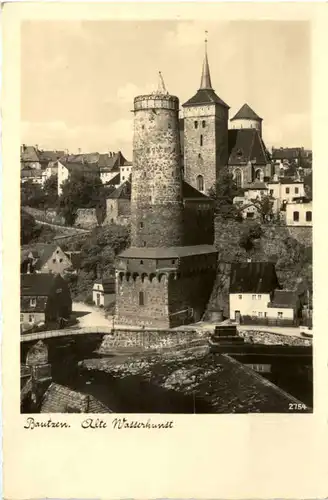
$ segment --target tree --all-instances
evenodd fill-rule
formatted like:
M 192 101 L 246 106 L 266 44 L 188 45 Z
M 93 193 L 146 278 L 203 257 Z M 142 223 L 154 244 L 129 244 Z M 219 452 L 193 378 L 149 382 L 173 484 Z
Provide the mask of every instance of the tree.
M 36 236 L 37 236 L 38 231 L 38 227 L 35 220 L 33 216 L 21 209 L 21 244 L 23 245 L 28 243 Z
M 268 196 L 264 196 L 261 198 L 256 200 L 252 200 L 254 204 L 259 211 L 263 221 L 264 223 L 270 216 L 270 219 L 273 214 L 273 207 L 274 201 L 272 197 Z
M 312 200 L 312 194 L 313 184 L 312 173 L 311 171 L 304 179 L 304 188 L 306 196 L 311 200 Z
M 48 208 L 49 207 L 56 207 L 58 200 L 58 174 L 54 174 L 47 178 L 44 184 L 43 189 L 45 197 L 45 202 Z
M 220 169 L 216 184 L 209 191 L 208 195 L 215 200 L 215 212 L 223 218 L 236 218 L 238 214 L 238 211 L 233 202 L 234 197 L 241 193 L 241 191 L 237 186 L 235 182 L 231 173 L 229 173 L 227 169 Z
M 45 203 L 45 194 L 42 188 L 39 184 L 35 184 L 30 180 L 24 183 L 21 183 L 21 206 L 27 206 L 44 209 Z
M 254 241 L 261 238 L 261 237 L 263 233 L 262 229 L 260 225 L 256 223 L 249 225 L 243 232 L 240 238 L 239 242 L 239 246 L 243 248 L 248 252 L 249 252 L 254 249 Z
M 78 208 L 97 208 L 104 206 L 105 201 L 103 185 L 99 176 L 97 175 L 85 175 L 78 172 L 73 172 L 67 181 L 65 181 L 62 186 L 62 193 L 58 200 L 59 212 L 65 219 L 66 225 L 74 225 Z

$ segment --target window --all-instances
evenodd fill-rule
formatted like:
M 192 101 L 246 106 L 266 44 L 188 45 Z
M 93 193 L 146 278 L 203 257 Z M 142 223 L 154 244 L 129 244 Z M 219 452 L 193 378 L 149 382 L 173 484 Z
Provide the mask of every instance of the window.
M 52 262 L 55 263 L 56 261 L 56 259 L 53 259 Z
M 206 124 L 206 122 L 204 119 L 202 122 L 202 128 L 205 128 Z
M 198 121 L 195 121 L 194 124 L 194 128 L 197 129 L 198 127 Z
M 256 300 L 256 295 L 252 295 L 252 300 Z
M 24 314 L 21 313 L 20 316 L 20 322 L 22 323 L 24 320 Z
M 283 318 L 283 312 L 278 312 L 278 317 L 279 319 Z
M 34 314 L 29 314 L 29 323 L 35 322 L 34 321 Z
M 198 156 L 198 158 L 201 158 L 201 153 L 199 153 Z
M 175 260 L 174 259 L 170 262 L 173 264 L 175 264 Z
M 143 260 L 140 260 L 140 264 L 143 264 Z
M 299 213 L 298 211 L 294 211 L 293 214 L 293 220 L 297 222 L 298 220 L 299 222 Z
M 312 211 L 307 211 L 306 214 L 306 220 L 307 222 L 311 222 L 312 220 Z
M 263 317 L 263 313 L 261 312 L 259 312 L 258 315 L 259 318 L 262 318 Z
M 246 217 L 249 218 L 254 218 L 254 212 L 247 212 Z
M 258 295 L 257 297 L 260 301 L 261 299 L 261 295 Z
M 237 169 L 235 172 L 235 179 L 236 185 L 238 188 L 241 187 L 242 183 L 242 174 L 240 170 L 241 169 Z
M 146 241 L 143 241 L 143 246 L 146 247 Z
M 264 315 L 265 319 L 267 316 L 267 312 L 265 312 Z
M 200 146 L 203 146 L 203 135 L 201 135 L 200 138 Z
M 287 186 L 285 191 L 287 195 L 288 194 L 290 193 L 290 188 L 288 187 Z
M 139 304 L 140 306 L 144 306 L 144 292 L 140 291 L 142 292 L 139 292 Z
M 30 301 L 30 305 L 31 307 L 35 307 L 36 305 L 36 298 L 31 298 Z
M 204 179 L 202 175 L 199 175 L 197 178 L 197 189 L 200 191 L 204 191 Z
M 241 300 L 242 299 L 242 295 L 240 295 L 237 297 Z
M 299 192 L 299 188 L 297 187 L 295 187 L 295 194 L 298 194 Z
M 60 258 L 60 263 L 64 261 L 62 260 L 64 259 Z
M 272 197 L 274 190 L 273 189 L 270 189 L 270 194 Z
M 143 222 L 140 222 L 139 227 L 141 228 L 145 227 L 144 226 Z
M 56 252 L 58 255 L 59 251 L 59 250 L 57 250 Z

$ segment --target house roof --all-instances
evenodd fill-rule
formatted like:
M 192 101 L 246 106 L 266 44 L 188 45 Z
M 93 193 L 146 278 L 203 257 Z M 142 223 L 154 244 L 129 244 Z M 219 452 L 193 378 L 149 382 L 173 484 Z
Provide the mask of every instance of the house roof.
M 109 194 L 107 196 L 108 199 L 125 199 L 130 200 L 131 198 L 131 184 L 129 180 L 127 180 Z
M 110 409 L 91 395 L 72 390 L 65 386 L 60 385 L 56 383 L 51 383 L 43 397 L 41 405 L 40 413 L 111 413 Z
M 269 307 L 274 308 L 280 307 L 281 308 L 295 308 L 297 304 L 298 297 L 296 292 L 295 291 L 285 290 L 275 290 L 274 293 L 272 301 L 269 303 Z
M 120 172 L 118 172 L 111 180 L 106 183 L 106 185 L 116 186 L 120 184 Z
M 49 296 L 52 290 L 52 288 L 56 280 L 59 276 L 54 274 L 48 273 L 39 273 L 35 274 L 21 274 L 21 296 Z
M 182 193 L 183 199 L 193 199 L 200 198 L 206 200 L 206 199 L 210 202 L 212 202 L 212 199 L 207 196 L 199 191 L 195 188 L 185 181 L 182 181 Z
M 241 263 L 231 263 L 230 280 L 230 293 L 269 293 L 279 287 L 279 283 L 277 277 L 274 264 L 270 262 L 245 262 Z
M 259 117 L 247 103 L 245 103 L 230 121 L 232 121 L 240 119 L 253 120 L 262 121 L 262 118 Z
M 195 246 L 173 247 L 169 247 L 153 248 L 147 247 L 143 248 L 131 247 L 121 253 L 118 257 L 132 258 L 157 259 L 178 258 L 192 255 L 213 254 L 217 253 L 217 249 L 212 245 L 196 245 Z
M 258 165 L 265 165 L 270 162 L 268 153 L 259 133 L 256 129 L 230 129 L 228 132 L 229 164 L 231 165 L 246 164 L 251 161 L 253 161 Z
M 62 159 L 61 158 L 60 163 L 67 168 L 70 173 L 75 172 L 83 172 L 98 173 L 99 171 L 98 167 L 96 163 L 86 163 L 69 161 Z
M 302 148 L 280 148 L 278 149 L 272 148 L 272 158 L 275 159 L 282 159 L 280 160 L 286 159 L 291 160 L 300 157 L 302 152 Z
M 65 152 L 64 151 L 46 150 L 41 150 L 40 152 L 39 150 L 40 161 L 48 162 L 55 162 L 59 159 L 65 156 Z
M 41 178 L 42 176 L 42 171 L 40 170 L 27 168 L 23 168 L 21 171 L 21 178 Z
M 226 108 L 229 109 L 229 106 L 219 97 L 217 95 L 213 89 L 199 89 L 193 97 L 192 97 L 181 106 L 183 107 L 198 106 L 206 104 L 217 104 Z
M 39 270 L 45 265 L 56 250 L 59 247 L 55 244 L 46 244 L 42 245 L 39 245 L 36 249 L 32 251 L 33 257 L 37 258 L 38 259 L 35 265 L 35 270 Z
M 246 186 L 245 190 L 268 190 L 268 187 L 266 183 L 262 182 L 255 182 Z
M 21 155 L 21 161 L 24 162 L 39 162 L 40 160 L 39 156 L 40 152 L 38 150 L 35 146 L 30 146 L 24 145 L 22 146 Z

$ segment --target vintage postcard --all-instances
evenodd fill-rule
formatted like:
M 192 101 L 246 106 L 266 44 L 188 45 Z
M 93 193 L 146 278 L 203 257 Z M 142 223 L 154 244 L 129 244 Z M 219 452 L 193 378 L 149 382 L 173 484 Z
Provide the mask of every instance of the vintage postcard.
M 325 90 L 328 83 L 326 65 L 328 8 L 319 4 L 132 3 L 117 4 L 6 4 L 3 9 L 4 55 L 3 102 L 3 342 L 5 498 L 150 498 L 154 497 L 233 498 L 322 498 L 327 492 L 327 469 L 322 455 L 327 434 L 327 358 L 325 286 L 327 245 L 325 211 L 326 137 L 328 118 Z

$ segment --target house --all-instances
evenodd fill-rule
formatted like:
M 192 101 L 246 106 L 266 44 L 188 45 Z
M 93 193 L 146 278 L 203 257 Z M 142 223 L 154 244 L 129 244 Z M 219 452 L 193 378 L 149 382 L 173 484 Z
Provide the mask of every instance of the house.
M 269 181 L 267 184 L 269 191 L 270 196 L 271 196 L 277 200 L 277 210 L 279 211 L 284 204 L 291 202 L 295 198 L 301 197 L 305 195 L 304 186 L 304 182 L 300 180 L 296 180 L 288 178 L 281 178 L 276 181 Z
M 42 184 L 43 182 L 43 172 L 40 170 L 36 168 L 35 169 L 31 167 L 25 167 L 21 169 L 21 183 L 24 184 L 28 182 L 34 184 Z
M 41 244 L 41 243 L 33 246 L 32 250 L 28 252 L 25 258 L 23 270 L 27 273 L 29 272 L 42 273 L 48 273 L 59 274 L 63 276 L 67 272 L 72 272 L 76 273 L 80 266 L 79 257 L 81 252 L 70 252 L 66 253 L 56 244 Z
M 97 163 L 86 163 L 82 160 L 81 162 L 71 161 L 61 159 L 58 163 L 58 196 L 60 196 L 62 192 L 62 186 L 65 181 L 69 179 L 70 175 L 74 172 L 78 173 L 85 176 L 94 177 L 99 177 L 99 168 Z
M 300 300 L 297 291 L 282 290 L 279 284 L 275 269 L 275 264 L 268 262 L 245 262 L 231 264 L 229 298 L 230 319 L 242 323 L 285 325 L 295 325 L 300 314 L 301 308 Z
M 42 184 L 43 186 L 47 179 L 48 179 L 53 175 L 58 175 L 58 162 L 56 161 L 54 162 L 50 162 L 46 168 L 42 171 Z
M 29 326 L 44 323 L 47 325 L 62 323 L 62 321 L 68 320 L 71 314 L 72 308 L 72 302 L 67 283 L 60 275 L 48 274 L 21 274 L 21 298 L 20 319 L 21 327 L 23 331 Z
M 304 198 L 302 199 L 287 203 L 286 208 L 286 226 L 296 226 L 298 227 L 303 226 L 308 227 L 312 227 L 312 202 Z
M 238 208 L 238 212 L 240 216 L 244 219 L 261 219 L 261 212 L 258 206 L 251 201 L 248 201 L 244 198 L 242 202 L 235 201 L 235 198 L 234 200 L 234 204 L 236 204 Z
M 301 166 L 301 159 L 304 154 L 304 148 L 297 147 L 295 148 L 286 148 L 280 147 L 282 148 L 272 148 L 272 159 L 274 163 L 283 166 L 287 166 L 287 167 L 293 163 L 297 166 Z
M 115 294 L 115 277 L 109 277 L 107 278 L 100 278 L 95 281 L 92 292 L 93 292 L 93 301 L 97 307 L 101 306 L 105 307 L 114 301 L 113 300 Z
M 34 169 L 41 169 L 40 153 L 37 146 L 28 146 L 24 143 L 21 147 L 20 156 L 21 165 L 21 169 L 23 170 L 29 167 L 29 168 Z
M 127 180 L 123 183 L 108 195 L 106 201 L 106 218 L 104 223 L 107 224 L 113 223 L 120 224 L 127 224 L 129 221 L 131 213 L 131 184 L 129 180 Z

